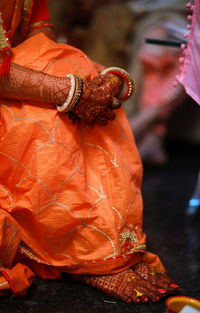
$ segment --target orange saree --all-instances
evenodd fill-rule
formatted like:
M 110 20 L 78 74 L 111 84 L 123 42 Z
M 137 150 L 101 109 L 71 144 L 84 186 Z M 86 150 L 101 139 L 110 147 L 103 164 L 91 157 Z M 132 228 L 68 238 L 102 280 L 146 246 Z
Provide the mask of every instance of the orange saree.
M 42 103 L 21 101 L 13 101 L 0 98 L 0 237 L 0 289 L 3 293 L 11 289 L 16 296 L 24 294 L 34 278 L 34 273 L 44 278 L 58 278 L 61 271 L 79 274 L 101 274 L 116 273 L 128 268 L 143 259 L 152 265 L 159 271 L 165 271 L 157 256 L 146 252 L 145 235 L 142 231 L 142 198 L 141 194 L 142 164 L 125 114 L 122 108 L 116 111 L 117 115 L 116 119 L 105 127 L 99 126 L 88 126 L 81 122 L 74 124 L 69 118 L 67 114 L 59 114 L 54 105 Z M 75 73 L 84 79 L 92 79 L 97 75 L 96 68 L 92 61 L 81 51 L 68 45 L 55 43 L 41 33 L 26 40 L 13 49 L 11 61 L 23 66 L 59 76 L 64 76 L 68 73 Z

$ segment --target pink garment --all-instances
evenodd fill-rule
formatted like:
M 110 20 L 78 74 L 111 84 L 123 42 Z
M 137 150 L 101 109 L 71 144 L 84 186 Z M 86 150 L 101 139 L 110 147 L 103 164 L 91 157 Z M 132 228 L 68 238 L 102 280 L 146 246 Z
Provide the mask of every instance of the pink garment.
M 180 74 L 177 78 L 179 82 L 183 85 L 185 89 L 187 94 L 190 95 L 200 106 L 200 0 L 195 0 L 193 5 L 192 2 L 194 1 L 190 1 L 186 6 L 191 10 L 192 18 L 190 14 L 188 17 L 188 21 L 192 20 L 191 29 L 189 36 L 189 39 L 187 47 L 184 51 L 185 56 L 184 60 L 183 67 Z M 190 26 L 187 27 L 190 28 Z

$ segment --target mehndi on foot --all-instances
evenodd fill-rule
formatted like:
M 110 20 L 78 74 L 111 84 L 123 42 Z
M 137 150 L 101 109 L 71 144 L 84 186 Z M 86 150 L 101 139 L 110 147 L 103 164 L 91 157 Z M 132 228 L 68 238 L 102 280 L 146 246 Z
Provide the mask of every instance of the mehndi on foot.
M 112 297 L 120 299 L 128 303 L 134 302 L 135 304 L 140 302 L 145 303 L 149 301 L 157 302 L 168 294 L 176 293 L 179 289 L 179 287 L 173 283 L 173 282 L 166 274 L 156 273 L 147 263 L 141 262 L 134 266 L 133 268 L 125 270 L 119 273 L 111 275 L 78 275 L 74 276 L 75 279 L 81 282 L 91 286 L 100 290 Z

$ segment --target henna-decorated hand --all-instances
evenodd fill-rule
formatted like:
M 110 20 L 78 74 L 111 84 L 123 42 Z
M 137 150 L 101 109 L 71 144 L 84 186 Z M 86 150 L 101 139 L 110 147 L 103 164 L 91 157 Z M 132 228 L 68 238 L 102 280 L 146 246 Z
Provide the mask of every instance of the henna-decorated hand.
M 83 91 L 80 99 L 76 106 L 72 110 L 75 115 L 80 119 L 91 125 L 95 123 L 95 122 L 101 125 L 106 125 L 109 120 L 114 120 L 116 116 L 112 110 L 121 106 L 120 102 L 116 98 L 119 94 L 121 90 L 122 86 L 122 80 L 115 75 L 110 74 L 108 75 L 100 75 L 96 77 L 91 81 L 84 81 L 83 87 Z

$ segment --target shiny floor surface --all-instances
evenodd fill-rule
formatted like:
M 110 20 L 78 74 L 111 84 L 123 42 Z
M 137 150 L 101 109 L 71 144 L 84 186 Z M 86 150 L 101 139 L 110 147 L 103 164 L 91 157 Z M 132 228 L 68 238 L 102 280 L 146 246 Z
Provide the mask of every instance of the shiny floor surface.
M 182 288 L 180 295 L 195 297 L 200 299 L 200 213 L 192 220 L 188 220 L 185 216 L 188 201 L 194 189 L 200 164 L 200 148 L 195 146 L 169 142 L 167 146 L 170 158 L 169 164 L 162 168 L 145 168 L 143 185 L 144 207 L 144 229 L 148 236 L 147 238 L 148 250 L 158 254 L 167 268 L 168 272 Z M 12 297 L 1 297 L 0 302 L 0 312 L 13 313 L 103 313 L 137 313 L 166 312 L 165 300 L 161 300 L 159 303 L 137 304 L 126 304 L 119 300 L 114 300 L 98 291 L 67 280 L 68 279 L 64 278 L 60 281 L 44 281 L 37 278 L 26 296 L 16 299 Z

